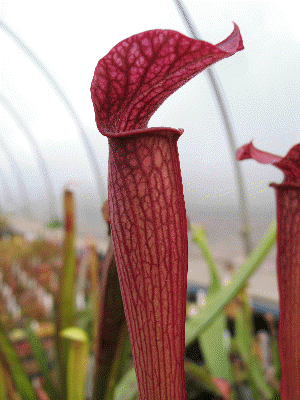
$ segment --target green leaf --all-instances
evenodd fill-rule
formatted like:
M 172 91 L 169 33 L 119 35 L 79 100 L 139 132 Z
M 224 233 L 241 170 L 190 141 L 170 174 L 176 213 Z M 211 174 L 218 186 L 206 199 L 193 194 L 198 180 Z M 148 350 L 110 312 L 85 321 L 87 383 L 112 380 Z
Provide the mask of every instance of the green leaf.
M 29 323 L 27 323 L 25 327 L 27 334 L 28 339 L 31 345 L 34 356 L 38 364 L 43 377 L 45 378 L 44 388 L 51 400 L 56 400 L 60 398 L 59 392 L 55 387 L 50 376 L 51 368 L 45 351 L 38 336 L 34 332 Z
M 206 364 L 212 375 L 219 378 L 223 378 L 230 382 L 232 381 L 232 377 L 228 354 L 229 350 L 225 343 L 225 335 L 227 328 L 227 319 L 223 312 L 222 312 L 208 328 L 200 333 L 198 338 L 200 347 L 202 351 Z M 221 287 L 221 282 L 216 265 L 214 261 L 208 245 L 206 235 L 204 229 L 192 225 L 193 237 L 193 241 L 198 244 L 208 265 L 211 279 L 210 287 L 206 296 L 206 307 L 210 308 L 210 302 L 213 301 L 215 295 Z
M 89 352 L 89 343 L 88 336 L 85 331 L 80 328 L 76 327 L 71 327 L 62 331 L 60 334 L 63 338 L 70 340 L 68 355 L 67 374 L 67 400 L 85 400 L 85 390 L 87 367 Z
M 199 382 L 204 389 L 211 392 L 216 394 L 217 396 L 221 396 L 221 394 L 218 388 L 213 381 L 211 373 L 209 372 L 205 366 L 199 366 L 189 361 L 185 361 L 184 370 L 185 368 L 185 374 L 192 378 L 197 382 Z
M 236 296 L 253 273 L 255 273 L 273 246 L 276 240 L 276 220 L 274 219 L 270 225 L 266 233 L 260 243 L 250 255 L 245 262 L 234 274 L 230 283 L 225 287 L 223 287 L 215 293 L 211 299 L 209 306 L 202 309 L 196 317 L 187 320 L 186 325 L 186 333 L 185 340 L 186 346 L 192 343 L 197 337 L 200 332 L 208 328 L 222 311 L 223 308 Z
M 33 400 L 37 400 L 35 392 L 27 375 L 12 345 L 8 339 L 3 328 L 0 323 L 0 351 L 5 360 L 8 365 L 12 375 L 15 385 L 21 396 L 22 400 L 32 399 Z
M 238 311 L 236 319 L 236 342 L 238 350 L 242 357 L 243 361 L 244 361 L 249 372 L 249 383 L 252 389 L 253 394 L 255 395 L 255 399 L 260 400 L 262 394 L 266 399 L 271 400 L 274 394 L 272 389 L 267 383 L 265 379 L 263 371 L 260 363 L 257 357 L 253 352 L 253 342 L 252 327 L 251 322 L 252 314 L 250 309 L 248 305 L 245 301 Z
M 134 368 L 131 368 L 126 374 L 122 380 L 120 381 L 115 390 L 114 396 L 114 400 L 133 400 L 136 396 L 138 392 L 138 390 L 136 376 Z
M 275 368 L 275 376 L 280 382 L 281 376 L 281 366 L 280 359 L 279 355 L 278 342 L 275 337 L 271 337 L 271 347 L 272 361 Z
M 192 225 L 191 227 L 193 234 L 192 240 L 199 246 L 206 261 L 209 269 L 211 280 L 209 291 L 209 293 L 213 293 L 220 289 L 221 283 L 217 268 L 212 256 L 212 255 L 208 246 L 206 234 L 205 230 L 200 226 Z
M 232 382 L 232 377 L 228 353 L 230 349 L 226 346 L 225 339 L 225 334 L 227 326 L 226 318 L 224 314 L 220 314 L 210 326 L 205 330 L 199 334 L 199 342 L 201 350 L 204 356 L 205 362 L 210 371 L 212 375 L 216 377 L 225 379 L 229 382 Z M 209 299 L 207 302 L 207 306 L 209 306 Z
M 9 400 L 7 390 L 5 378 L 5 372 L 2 365 L 1 360 L 0 361 L 0 400 Z

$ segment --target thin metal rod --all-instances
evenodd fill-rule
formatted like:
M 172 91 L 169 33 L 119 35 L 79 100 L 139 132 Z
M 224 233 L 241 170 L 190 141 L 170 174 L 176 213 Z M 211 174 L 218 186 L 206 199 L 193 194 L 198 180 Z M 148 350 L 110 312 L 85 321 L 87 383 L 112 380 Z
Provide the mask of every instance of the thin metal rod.
M 15 175 L 17 180 L 18 189 L 20 194 L 23 199 L 25 206 L 25 212 L 27 213 L 28 217 L 32 218 L 32 212 L 30 204 L 29 195 L 28 191 L 24 182 L 25 182 L 22 170 L 19 166 L 13 155 L 0 136 L 0 145 L 6 154 L 7 158 L 8 161 L 11 167 L 11 169 Z
M 12 211 L 12 208 L 14 208 L 15 202 L 14 204 L 12 193 L 9 186 L 4 173 L 2 169 L 0 167 L 0 173 L 3 186 L 4 189 L 2 193 L 5 192 L 5 199 L 7 204 L 8 202 L 10 207 L 9 211 Z
M 55 218 L 58 214 L 58 210 L 57 201 L 55 194 L 54 186 L 49 173 L 45 160 L 33 135 L 29 128 L 20 115 L 14 107 L 7 98 L 0 94 L 0 101 L 7 111 L 15 121 L 21 130 L 27 137 L 27 138 L 30 143 L 37 158 L 37 162 L 42 176 L 44 181 L 48 199 L 49 203 L 49 208 L 51 219 Z
M 242 174 L 240 166 L 235 157 L 237 147 L 236 147 L 234 135 L 234 130 L 227 109 L 229 109 L 229 105 L 226 106 L 224 100 L 224 94 L 221 94 L 221 85 L 217 81 L 216 75 L 212 67 L 206 69 L 210 83 L 214 93 L 216 101 L 218 105 L 222 120 L 224 125 L 228 140 L 234 169 L 236 177 L 239 200 L 239 205 L 243 228 L 242 229 L 242 236 L 244 244 L 246 256 L 251 253 L 253 247 L 251 240 L 251 229 L 250 220 L 245 190 L 244 180 Z M 200 36 L 181 0 L 174 0 L 182 16 L 187 27 L 194 39 L 201 40 Z
M 89 141 L 86 133 L 80 120 L 78 115 L 70 101 L 66 95 L 46 67 L 40 60 L 37 55 L 33 53 L 25 43 L 0 19 L 0 28 L 6 32 L 15 42 L 21 49 L 34 63 L 39 69 L 50 84 L 56 94 L 62 102 L 67 110 L 70 116 L 71 116 L 76 127 L 81 136 L 95 180 L 100 201 L 104 202 L 107 197 L 106 190 L 103 182 L 101 178 L 101 173 L 94 153 L 91 145 Z

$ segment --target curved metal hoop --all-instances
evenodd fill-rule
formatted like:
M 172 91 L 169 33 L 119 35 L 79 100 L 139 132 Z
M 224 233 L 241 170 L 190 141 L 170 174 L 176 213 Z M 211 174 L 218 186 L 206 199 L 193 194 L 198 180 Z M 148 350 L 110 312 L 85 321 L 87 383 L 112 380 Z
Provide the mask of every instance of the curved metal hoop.
M 45 185 L 49 201 L 49 207 L 51 218 L 55 218 L 58 214 L 57 200 L 56 200 L 54 188 L 45 160 L 34 137 L 34 136 L 20 115 L 7 98 L 0 94 L 0 101 L 19 127 L 25 134 L 31 145 L 35 153 L 37 158 L 37 162 L 42 176 L 44 180 Z
M 1 168 L 0 169 L 0 173 L 1 179 L 7 195 L 5 195 L 5 199 L 7 203 L 9 203 L 11 208 L 14 208 L 14 203 L 12 193 L 9 186 L 8 182 L 7 182 L 5 174 Z M 11 211 L 11 210 L 12 209 L 8 210 Z
M 31 219 L 33 217 L 31 208 L 30 204 L 29 195 L 27 188 L 24 182 L 25 182 L 24 176 L 22 171 L 13 155 L 0 136 L 0 145 L 3 149 L 7 156 L 7 159 L 11 167 L 11 169 L 15 175 L 17 180 L 18 189 L 20 194 L 23 198 L 26 209 L 27 214 Z

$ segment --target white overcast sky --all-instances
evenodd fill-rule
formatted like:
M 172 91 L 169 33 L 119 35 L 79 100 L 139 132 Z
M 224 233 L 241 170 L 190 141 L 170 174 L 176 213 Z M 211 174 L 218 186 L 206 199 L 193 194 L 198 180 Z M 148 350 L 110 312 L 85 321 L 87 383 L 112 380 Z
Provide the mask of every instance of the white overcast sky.
M 243 38 L 245 50 L 213 66 L 222 85 L 235 129 L 236 142 L 239 146 L 253 139 L 257 147 L 283 156 L 292 146 L 300 141 L 300 31 L 297 11 L 291 1 L 263 2 L 239 1 L 214 2 L 185 0 L 185 4 L 203 39 L 215 44 L 226 38 L 233 29 L 232 20 L 238 24 Z M 36 0 L 0 0 L 0 18 L 23 40 L 48 68 L 73 104 L 89 137 L 100 165 L 105 186 L 107 183 L 107 167 L 108 151 L 107 140 L 97 130 L 94 120 L 94 112 L 90 96 L 90 86 L 96 64 L 114 45 L 133 34 L 152 29 L 173 29 L 190 36 L 172 0 L 119 0 L 103 1 L 87 0 L 83 2 L 54 0 L 47 2 Z M 71 180 L 77 182 L 78 202 L 91 208 L 97 201 L 95 184 L 81 138 L 72 119 L 48 83 L 36 67 L 4 31 L 0 31 L 0 94 L 8 98 L 28 125 L 44 155 L 59 198 L 64 185 Z M 185 129 L 178 143 L 186 202 L 204 207 L 212 204 L 217 206 L 237 204 L 236 186 L 225 133 L 205 72 L 203 72 L 170 97 L 151 118 L 149 126 L 166 126 Z M 25 183 L 30 190 L 30 201 L 37 202 L 36 213 L 45 201 L 45 192 L 34 154 L 23 133 L 0 103 L 0 134 L 15 156 L 25 175 Z M 282 181 L 282 173 L 273 167 L 258 165 L 253 161 L 244 161 L 241 166 L 245 174 L 249 204 L 274 204 L 274 190 L 268 186 L 271 181 Z M 12 188 L 15 201 L 19 201 L 15 178 L 12 174 L 5 154 L 0 147 L 0 166 Z

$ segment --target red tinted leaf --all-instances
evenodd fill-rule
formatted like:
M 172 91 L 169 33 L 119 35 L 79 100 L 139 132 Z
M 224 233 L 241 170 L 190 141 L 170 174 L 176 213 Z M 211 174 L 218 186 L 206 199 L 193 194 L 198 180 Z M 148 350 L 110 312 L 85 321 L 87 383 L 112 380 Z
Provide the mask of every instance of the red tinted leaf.
M 281 170 L 285 174 L 283 184 L 300 185 L 300 144 L 295 145 L 288 153 L 285 157 L 281 157 L 276 155 L 259 150 L 253 146 L 252 141 L 251 142 L 241 147 L 237 150 L 236 155 L 237 160 L 253 159 L 263 164 L 272 164 Z
M 300 352 L 300 342 L 299 338 L 300 324 L 300 281 L 299 277 L 300 265 L 300 144 L 295 145 L 284 158 L 280 157 L 255 149 L 251 142 L 241 148 L 237 152 L 237 159 L 241 160 L 243 159 L 252 158 L 262 163 L 270 163 L 279 168 L 284 172 L 284 180 L 282 184 L 270 184 L 276 189 L 277 211 L 277 272 L 279 292 L 279 309 L 280 309 L 278 341 L 282 375 L 281 380 L 280 392 L 282 400 L 298 400 L 300 395 L 300 359 L 298 355 Z
M 180 131 L 168 128 L 145 129 L 142 135 L 135 134 L 129 137 L 110 138 L 109 173 L 109 204 L 112 235 L 123 301 L 131 342 L 139 390 L 139 398 L 145 400 L 184 400 L 186 396 L 184 370 L 186 287 L 188 261 L 187 224 L 177 145 Z
M 94 379 L 93 399 L 103 399 L 108 398 L 107 394 L 110 390 L 109 381 L 113 373 L 114 363 L 119 343 L 123 325 L 125 322 L 125 317 L 120 288 L 117 272 L 113 243 L 111 241 L 105 259 L 102 263 L 101 276 L 99 306 L 98 323 L 98 328 L 96 358 L 96 369 Z
M 283 184 L 278 186 L 273 184 L 276 190 L 277 206 L 277 270 L 279 293 L 279 328 L 278 341 L 281 366 L 281 384 L 280 391 L 282 400 L 298 400 L 300 395 L 300 359 L 298 355 L 300 352 L 300 342 L 299 338 L 300 324 L 300 281 L 299 277 L 300 265 L 300 187 Z
M 238 26 L 234 23 L 234 30 L 229 37 L 217 45 L 213 45 L 204 41 L 192 39 L 172 30 L 150 30 L 130 37 L 117 44 L 97 65 L 91 87 L 91 92 L 96 116 L 96 120 L 99 131 L 104 134 L 110 132 L 116 133 L 145 128 L 151 116 L 164 101 L 179 88 L 207 67 L 216 62 L 227 57 L 244 48 Z
M 285 176 L 283 183 L 284 184 L 289 185 L 287 184 L 296 185 L 300 185 L 300 144 L 296 144 L 293 148 L 289 150 L 288 154 L 278 162 L 273 164 L 282 170 L 284 172 Z
M 239 148 L 236 152 L 236 156 L 237 160 L 253 159 L 263 164 L 273 164 L 279 161 L 283 158 L 278 156 L 259 150 L 253 146 L 252 141 L 251 142 Z

